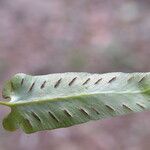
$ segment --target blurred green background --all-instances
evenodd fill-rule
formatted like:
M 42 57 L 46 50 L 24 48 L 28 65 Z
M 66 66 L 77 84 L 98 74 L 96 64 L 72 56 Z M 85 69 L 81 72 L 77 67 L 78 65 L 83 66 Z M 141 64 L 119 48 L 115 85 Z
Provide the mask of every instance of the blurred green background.
M 13 75 L 20 72 L 36 75 L 39 74 L 46 74 L 58 72 L 67 72 L 76 71 L 101 73 L 118 71 L 127 72 L 145 72 L 150 71 L 150 1 L 148 0 L 10 0 L 0 0 L 0 88 L 2 91 L 2 86 L 5 80 L 9 79 Z M 88 150 L 150 150 L 150 112 L 144 112 L 127 116 L 108 119 L 88 123 L 64 129 L 59 129 L 51 131 L 47 131 L 36 133 L 31 135 L 27 135 L 20 131 L 11 133 L 4 130 L 0 122 L 0 150 Z M 9 112 L 8 108 L 0 106 L 0 120 Z

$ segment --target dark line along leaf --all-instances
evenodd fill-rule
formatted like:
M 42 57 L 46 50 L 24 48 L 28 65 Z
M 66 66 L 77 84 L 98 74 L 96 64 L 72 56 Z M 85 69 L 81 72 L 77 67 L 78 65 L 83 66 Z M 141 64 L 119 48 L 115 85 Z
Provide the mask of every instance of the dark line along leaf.
M 54 74 L 39 76 L 33 76 L 22 74 L 18 74 L 14 76 L 11 80 L 6 82 L 3 91 L 3 98 L 9 98 L 11 102 L 0 102 L 2 104 L 11 107 L 11 113 L 3 120 L 3 124 L 4 128 L 10 131 L 13 131 L 21 127 L 26 133 L 32 133 L 38 131 L 45 130 L 49 130 L 57 128 L 72 126 L 72 125 L 79 124 L 92 120 L 96 120 L 113 116 L 124 115 L 133 112 L 138 112 L 150 109 L 150 73 L 113 73 L 101 74 L 79 73 L 62 73 L 58 74 Z

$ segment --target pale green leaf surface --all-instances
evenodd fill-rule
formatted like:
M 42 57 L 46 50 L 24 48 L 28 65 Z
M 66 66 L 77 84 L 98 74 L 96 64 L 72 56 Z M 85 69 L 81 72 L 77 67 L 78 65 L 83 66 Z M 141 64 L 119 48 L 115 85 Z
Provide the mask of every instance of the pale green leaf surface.
M 11 113 L 4 119 L 3 124 L 4 128 L 10 131 L 13 131 L 21 127 L 26 133 L 32 133 L 37 131 L 48 130 L 65 127 L 71 126 L 76 124 L 80 124 L 92 120 L 96 120 L 113 116 L 125 115 L 132 112 L 138 112 L 150 109 L 150 73 L 122 73 L 117 73 L 98 74 L 82 73 L 62 73 L 46 75 L 38 76 L 32 76 L 24 74 L 18 74 L 14 76 L 11 80 L 7 81 L 3 89 L 3 97 L 11 100 L 8 102 L 0 102 L 0 103 L 11 107 Z

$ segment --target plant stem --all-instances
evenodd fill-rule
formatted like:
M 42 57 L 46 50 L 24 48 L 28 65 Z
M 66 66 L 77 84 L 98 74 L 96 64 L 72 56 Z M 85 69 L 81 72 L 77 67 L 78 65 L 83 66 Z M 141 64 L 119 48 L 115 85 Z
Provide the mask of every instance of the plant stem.
M 0 101 L 0 105 L 10 106 L 9 105 L 9 103 L 7 102 Z

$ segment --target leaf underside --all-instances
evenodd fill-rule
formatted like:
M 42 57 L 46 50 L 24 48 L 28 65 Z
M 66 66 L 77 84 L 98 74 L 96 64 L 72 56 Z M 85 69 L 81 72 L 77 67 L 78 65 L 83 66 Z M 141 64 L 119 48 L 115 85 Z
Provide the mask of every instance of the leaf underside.
M 86 73 L 62 73 L 46 75 L 38 76 L 32 76 L 20 73 L 15 75 L 12 79 L 6 82 L 3 91 L 3 97 L 11 100 L 8 102 L 3 102 L 3 104 L 9 106 L 11 109 L 11 113 L 3 120 L 3 124 L 4 128 L 10 131 L 13 131 L 21 127 L 26 133 L 32 133 L 37 131 L 48 130 L 65 127 L 71 126 L 76 124 L 80 124 L 92 120 L 96 120 L 113 116 L 125 115 L 134 112 L 138 112 L 150 109 L 150 73 L 123 73 L 117 72 L 119 73 L 94 74 Z

